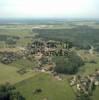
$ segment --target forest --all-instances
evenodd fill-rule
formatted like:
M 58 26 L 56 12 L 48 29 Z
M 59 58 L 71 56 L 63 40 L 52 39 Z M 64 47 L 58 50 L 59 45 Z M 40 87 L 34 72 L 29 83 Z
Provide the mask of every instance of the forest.
M 96 47 L 96 49 L 98 48 L 99 38 L 98 40 L 99 34 L 99 29 L 97 29 L 90 27 L 86 25 L 82 25 L 84 26 L 78 26 L 74 28 L 66 29 L 33 29 L 32 31 L 40 34 L 37 36 L 45 39 L 47 39 L 51 40 L 49 39 L 58 40 L 68 40 L 72 42 L 74 46 L 78 47 L 82 49 L 89 49 L 90 47 L 90 45 L 92 45 Z

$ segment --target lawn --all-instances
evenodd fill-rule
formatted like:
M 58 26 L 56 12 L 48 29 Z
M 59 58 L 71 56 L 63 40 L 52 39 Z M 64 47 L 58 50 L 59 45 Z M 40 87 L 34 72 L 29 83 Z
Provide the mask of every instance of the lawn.
M 48 98 L 48 100 L 74 100 L 75 98 L 74 92 L 73 91 L 71 87 L 70 87 L 68 82 L 67 79 L 65 80 L 60 81 L 55 79 L 54 78 L 52 75 L 41 73 L 39 73 L 39 74 L 32 78 L 28 79 L 16 84 L 17 89 L 21 92 L 26 99 L 27 100 L 44 100 L 44 98 Z M 38 89 L 36 88 L 41 88 L 42 90 L 42 92 L 37 94 L 33 94 L 33 90 Z

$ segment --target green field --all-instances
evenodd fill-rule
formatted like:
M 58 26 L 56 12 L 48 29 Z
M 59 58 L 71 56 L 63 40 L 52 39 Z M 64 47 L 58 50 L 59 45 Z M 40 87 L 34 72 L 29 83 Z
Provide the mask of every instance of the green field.
M 99 69 L 99 63 L 96 64 L 86 63 L 86 65 L 82 66 L 81 70 L 80 70 L 79 74 L 84 75 L 89 75 L 94 73 L 96 69 Z
M 11 84 L 15 84 L 17 88 L 23 95 L 26 99 L 27 100 L 43 100 L 44 98 L 48 98 L 48 100 L 62 100 L 60 99 L 64 100 L 66 99 L 70 100 L 74 100 L 75 97 L 74 92 L 73 92 L 71 87 L 70 87 L 68 82 L 67 79 L 61 81 L 57 80 L 51 75 L 40 73 L 35 72 L 31 71 L 28 72 L 23 75 L 18 74 L 17 72 L 18 68 L 16 67 L 6 65 L 2 64 L 0 64 L 0 84 L 2 84 L 6 82 L 10 82 Z M 36 89 L 37 88 L 42 88 L 42 93 L 35 95 L 33 95 L 32 91 Z
M 34 77 L 23 81 L 17 84 L 16 85 L 17 89 L 23 94 L 24 97 L 25 95 L 26 100 L 44 100 L 44 98 L 48 98 L 48 100 L 74 100 L 75 98 L 74 91 L 73 93 L 71 86 L 70 88 L 69 84 L 67 80 L 58 81 L 60 80 L 53 79 L 55 78 L 51 75 L 41 73 L 39 74 Z M 38 94 L 33 94 L 33 90 L 37 89 L 35 88 L 41 88 L 42 90 L 42 92 Z
M 95 100 L 99 100 L 99 87 L 97 87 L 93 94 L 93 95 L 92 99 Z
M 18 46 L 25 46 L 29 43 L 30 43 L 32 39 L 36 34 L 37 36 L 37 33 L 33 33 L 32 30 L 33 25 L 0 25 L 0 35 L 10 36 L 11 37 L 15 36 L 21 38 L 17 41 L 16 46 L 20 47 Z M 7 47 L 7 45 L 5 43 L 5 41 L 0 41 L 0 47 L 2 48 L 6 46 Z
M 22 68 L 31 69 L 36 66 L 37 66 L 37 62 L 35 60 L 31 61 L 30 61 L 26 59 L 19 59 L 17 60 L 10 64 L 10 65 L 15 67 L 18 68 Z
M 11 66 L 5 65 L 0 63 L 0 84 L 2 84 L 6 82 L 11 82 L 9 83 L 14 84 L 21 81 L 29 78 L 35 76 L 33 75 L 37 74 L 32 71 L 29 71 L 23 75 L 21 75 L 17 73 L 18 69 L 18 68 Z

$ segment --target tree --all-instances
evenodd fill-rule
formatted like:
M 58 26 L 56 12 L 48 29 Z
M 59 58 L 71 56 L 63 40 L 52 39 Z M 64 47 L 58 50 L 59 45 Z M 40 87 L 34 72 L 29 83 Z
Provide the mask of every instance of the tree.
M 16 43 L 16 39 L 9 37 L 11 38 L 7 38 L 6 43 L 6 44 L 11 45 L 15 45 Z
M 81 96 L 77 96 L 76 100 L 91 100 L 90 96 L 86 94 L 82 93 L 79 95 Z
M 0 85 L 0 100 L 25 100 L 25 98 L 21 95 L 19 91 L 16 90 L 16 88 L 8 83 L 6 84 Z
M 77 72 L 80 66 L 81 66 L 85 63 L 83 61 L 76 53 L 72 52 L 67 56 L 62 56 L 54 58 L 54 59 L 56 63 L 56 68 L 55 66 L 54 70 L 59 73 L 69 74 L 73 74 Z

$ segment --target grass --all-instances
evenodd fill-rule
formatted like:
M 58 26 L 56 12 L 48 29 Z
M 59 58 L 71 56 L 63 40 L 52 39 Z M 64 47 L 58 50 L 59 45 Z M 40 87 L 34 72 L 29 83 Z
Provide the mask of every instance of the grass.
M 12 66 L 19 68 L 28 68 L 26 69 L 30 68 L 29 69 L 37 66 L 37 62 L 34 60 L 31 61 L 26 59 L 19 59 L 15 61 L 10 64 Z
M 79 70 L 78 74 L 85 75 L 89 75 L 94 73 L 96 69 L 99 69 L 99 63 L 95 64 L 90 63 L 86 63 L 85 65 L 81 67 L 80 72 Z
M 97 53 L 95 52 L 94 54 L 90 54 L 86 49 L 86 51 L 82 50 L 80 50 L 76 52 L 78 52 L 78 53 L 85 62 L 85 65 L 81 67 L 79 72 L 76 74 L 84 75 L 88 75 L 94 73 L 96 69 L 99 69 L 99 57 Z M 94 61 L 96 63 L 91 63 L 91 61 Z
M 30 32 L 31 34 L 31 30 L 29 29 L 21 29 L 15 28 L 17 29 L 4 28 L 6 29 L 1 29 L 0 32 L 0 34 L 13 36 L 21 36 L 19 37 L 29 35 Z
M 74 100 L 75 98 L 74 92 L 73 92 L 71 87 L 69 85 L 68 81 L 66 80 L 59 81 L 55 79 L 50 75 L 42 73 L 39 73 L 39 74 L 32 78 L 28 79 L 16 84 L 17 89 L 21 92 L 26 99 L 27 100 L 44 100 L 44 98 L 48 98 L 48 100 Z M 41 88 L 42 89 L 42 93 L 36 94 L 32 94 L 34 93 L 32 91 L 38 88 Z
M 21 38 L 17 41 L 16 46 L 25 46 L 29 43 L 30 43 L 33 37 L 36 37 L 34 36 L 38 34 L 37 33 L 33 33 L 32 30 L 32 25 L 19 25 L 15 24 L 17 25 L 0 25 L 0 35 L 4 35 L 13 36 L 17 36 Z M 5 42 L 2 42 L 1 40 L 0 45 L 1 48 L 5 46 L 3 45 L 6 45 Z M 27 38 L 28 37 L 30 38 Z
M 0 84 L 2 84 L 6 82 L 10 82 L 11 84 L 15 84 L 15 85 L 19 91 L 23 94 L 24 97 L 25 95 L 26 100 L 43 100 L 44 98 L 48 98 L 48 100 L 73 100 L 75 99 L 75 95 L 71 87 L 70 87 L 68 82 L 67 79 L 65 79 L 61 81 L 56 80 L 52 75 L 41 73 L 36 73 L 38 72 L 34 73 L 33 71 L 30 71 L 23 75 L 18 74 L 17 71 L 19 68 L 19 64 L 23 62 L 21 60 L 20 63 L 19 62 L 17 62 L 18 65 L 14 66 L 13 64 L 11 65 L 5 65 L 0 63 Z M 32 91 L 36 89 L 37 88 L 42 88 L 42 93 L 34 95 L 33 95 Z
M 0 84 L 2 84 L 6 82 L 11 82 L 9 83 L 14 84 L 21 81 L 29 78 L 34 76 L 36 74 L 32 71 L 30 71 L 26 73 L 23 75 L 18 74 L 17 72 L 18 68 L 6 65 L 0 63 Z
M 19 46 L 26 47 L 28 43 L 31 43 L 32 39 L 32 35 L 31 38 L 24 38 L 24 37 L 19 40 L 18 40 L 16 45 Z
M 97 87 L 93 94 L 92 99 L 93 100 L 99 100 L 99 87 Z

